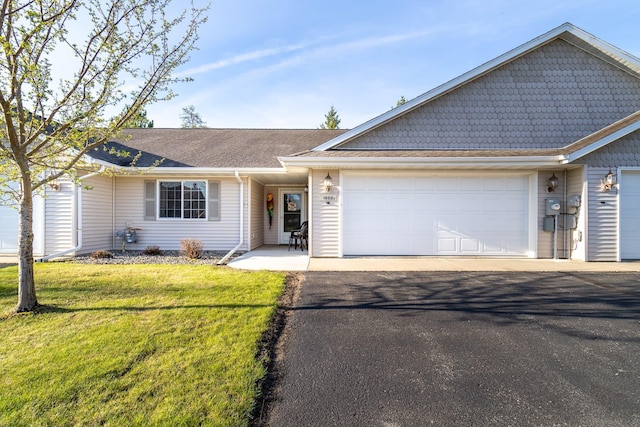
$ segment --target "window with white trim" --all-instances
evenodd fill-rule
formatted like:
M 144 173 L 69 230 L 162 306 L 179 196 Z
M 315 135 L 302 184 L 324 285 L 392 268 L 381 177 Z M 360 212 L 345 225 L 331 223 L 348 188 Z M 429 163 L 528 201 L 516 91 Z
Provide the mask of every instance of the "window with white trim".
M 221 182 L 214 180 L 145 180 L 143 189 L 144 193 L 144 221 L 154 221 L 158 219 L 199 219 L 211 221 L 220 221 L 221 211 Z
M 191 219 L 207 219 L 207 181 L 159 181 L 158 206 L 158 218 Z

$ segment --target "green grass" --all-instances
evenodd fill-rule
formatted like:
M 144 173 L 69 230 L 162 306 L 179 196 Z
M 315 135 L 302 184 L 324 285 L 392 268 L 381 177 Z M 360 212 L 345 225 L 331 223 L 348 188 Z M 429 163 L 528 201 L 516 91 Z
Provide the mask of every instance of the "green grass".
M 0 318 L 0 425 L 22 426 L 111 425 L 141 425 L 183 426 L 200 425 L 233 426 L 246 425 L 258 393 L 256 382 L 265 375 L 262 361 L 256 360 L 258 342 L 277 306 L 277 298 L 284 289 L 284 274 L 264 272 L 245 272 L 207 266 L 173 265 L 85 265 L 53 263 L 36 265 L 36 284 L 39 302 L 46 308 L 37 314 L 24 314 Z M 0 269 L 0 314 L 10 311 L 17 303 L 17 267 Z

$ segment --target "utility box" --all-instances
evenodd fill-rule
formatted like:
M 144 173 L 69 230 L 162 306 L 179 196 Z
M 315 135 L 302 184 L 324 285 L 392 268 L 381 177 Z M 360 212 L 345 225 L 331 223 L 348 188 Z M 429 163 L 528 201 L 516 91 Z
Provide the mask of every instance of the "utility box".
M 559 198 L 549 198 L 545 199 L 545 215 L 556 216 L 560 214 L 561 207 L 560 200 Z
M 567 207 L 572 207 L 576 208 L 581 206 L 581 196 L 579 195 L 569 195 L 567 199 Z
M 576 215 L 566 215 L 565 218 L 565 227 L 568 229 L 572 229 L 572 230 L 577 228 L 577 219 Z
M 124 241 L 127 243 L 136 243 L 137 241 L 137 235 L 136 230 L 126 230 L 124 233 Z
M 553 216 L 545 216 L 543 219 L 543 231 L 548 232 L 553 232 L 555 229 L 555 219 L 557 219 Z

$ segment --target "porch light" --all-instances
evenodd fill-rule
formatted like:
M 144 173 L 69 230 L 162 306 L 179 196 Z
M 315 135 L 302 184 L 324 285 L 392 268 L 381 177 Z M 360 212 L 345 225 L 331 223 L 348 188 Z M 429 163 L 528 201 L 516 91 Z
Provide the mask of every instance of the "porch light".
M 323 189 L 324 192 L 327 193 L 331 192 L 331 189 L 333 185 L 332 179 L 329 173 L 326 174 L 328 175 L 324 178 Z
M 611 190 L 616 183 L 616 177 L 612 172 L 611 168 L 609 168 L 609 172 L 605 175 L 603 183 L 604 185 L 604 190 L 607 191 Z
M 559 184 L 559 180 L 555 175 L 555 173 L 554 172 L 552 176 L 548 181 L 548 185 L 547 192 L 550 193 L 555 191 Z

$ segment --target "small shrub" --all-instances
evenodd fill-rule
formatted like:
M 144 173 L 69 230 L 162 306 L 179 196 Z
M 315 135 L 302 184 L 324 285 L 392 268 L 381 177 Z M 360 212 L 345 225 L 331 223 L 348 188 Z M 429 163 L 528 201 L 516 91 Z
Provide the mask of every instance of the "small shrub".
M 181 240 L 181 254 L 191 259 L 198 259 L 201 257 L 201 253 L 204 246 L 203 242 L 201 240 L 188 238 Z
M 151 245 L 153 246 L 147 246 L 142 252 L 143 255 L 159 256 L 163 253 L 159 247 L 160 246 Z
M 105 250 L 99 250 L 92 253 L 88 256 L 92 259 L 104 259 L 113 258 L 113 254 Z

